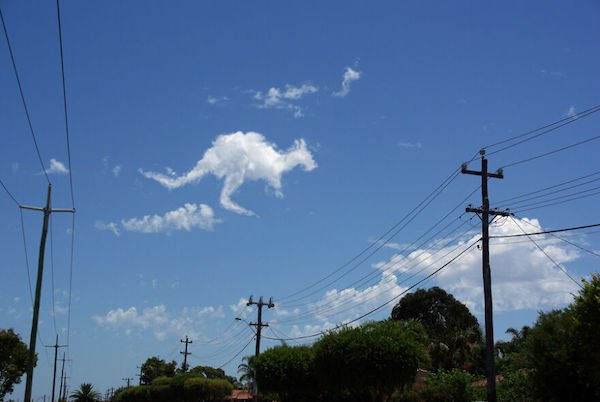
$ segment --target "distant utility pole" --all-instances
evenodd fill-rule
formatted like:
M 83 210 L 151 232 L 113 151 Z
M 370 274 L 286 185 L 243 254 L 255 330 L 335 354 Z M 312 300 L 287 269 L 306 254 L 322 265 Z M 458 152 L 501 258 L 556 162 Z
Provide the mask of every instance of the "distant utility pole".
M 66 380 L 64 372 L 65 361 L 71 361 L 71 359 L 66 359 L 65 357 L 65 353 L 63 353 L 63 358 L 59 360 L 63 361 L 62 362 L 61 375 L 61 380 L 59 390 L 59 401 L 62 401 L 66 399 Z
M 38 267 L 36 285 L 35 297 L 29 347 L 29 354 L 27 363 L 25 393 L 24 402 L 31 402 L 31 398 L 34 366 L 36 355 L 36 346 L 38 325 L 43 273 L 45 249 L 46 240 L 50 214 L 54 212 L 65 212 L 74 213 L 75 209 L 51 209 L 51 186 L 49 183 L 47 193 L 46 207 L 42 208 L 26 206 L 20 206 L 20 208 L 25 209 L 43 212 L 44 213 L 38 260 Z
M 187 362 L 187 356 L 191 354 L 191 352 L 188 352 L 188 344 L 194 343 L 191 341 L 193 340 L 189 340 L 187 335 L 186 334 L 185 340 L 180 340 L 181 343 L 185 343 L 185 351 L 183 352 L 179 351 L 181 352 L 179 353 L 184 355 L 183 367 L 182 365 L 183 372 L 187 372 L 188 367 Z
M 126 381 L 127 385 L 127 388 L 131 387 L 130 386 L 131 379 L 132 380 L 135 378 L 131 378 L 127 377 L 128 378 L 124 378 L 121 380 Z
M 57 369 L 58 353 L 58 349 L 61 348 L 68 346 L 66 345 L 59 345 L 58 342 L 58 335 L 56 335 L 56 340 L 54 345 L 49 345 L 45 347 L 49 347 L 54 348 L 54 361 L 53 378 L 52 387 L 51 402 L 55 402 L 55 396 L 56 374 Z M 62 383 L 62 373 L 61 375 L 61 385 Z M 59 388 L 59 392 L 60 394 L 60 390 Z
M 492 301 L 491 274 L 489 259 L 489 216 L 509 216 L 510 212 L 506 211 L 489 210 L 488 183 L 488 178 L 504 179 L 502 169 L 498 169 L 497 173 L 488 173 L 488 165 L 485 156 L 485 148 L 480 151 L 481 157 L 481 171 L 473 171 L 467 169 L 467 164 L 462 164 L 461 173 L 466 174 L 481 176 L 481 184 L 482 204 L 481 208 L 473 208 L 469 205 L 466 209 L 466 212 L 473 212 L 480 216 L 482 223 L 482 262 L 485 310 L 485 332 L 486 354 L 487 402 L 496 402 L 496 384 L 494 354 L 493 315 Z
M 275 307 L 274 303 L 272 302 L 272 298 L 269 298 L 268 304 L 264 302 L 262 296 L 260 297 L 258 302 L 254 302 L 252 299 L 252 296 L 250 296 L 247 306 L 256 305 L 258 308 L 258 315 L 256 323 L 249 323 L 249 325 L 257 327 L 256 336 L 256 341 L 255 356 L 258 356 L 260 353 L 260 344 L 262 327 L 268 327 L 268 323 L 262 323 L 262 310 L 263 306 L 267 306 L 269 309 Z M 255 378 L 254 387 L 254 393 L 255 401 L 258 401 L 258 386 Z
M 136 366 L 140 371 L 138 372 L 140 373 L 135 375 L 139 377 L 139 385 L 142 385 L 142 367 L 144 366 Z

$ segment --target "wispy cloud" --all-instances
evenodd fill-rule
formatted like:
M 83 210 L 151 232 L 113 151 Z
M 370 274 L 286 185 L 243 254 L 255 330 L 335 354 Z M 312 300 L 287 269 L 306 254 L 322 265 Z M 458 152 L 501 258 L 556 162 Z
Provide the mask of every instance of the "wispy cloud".
M 117 224 L 113 222 L 107 223 L 100 221 L 96 221 L 94 227 L 98 230 L 104 231 L 108 231 L 112 232 L 115 236 L 120 236 L 120 232 L 119 229 L 118 224 Z
M 570 106 L 566 114 L 568 117 L 572 117 L 576 115 L 576 109 L 574 105 Z
M 362 73 L 351 68 L 347 66 L 343 75 L 342 87 L 340 91 L 335 92 L 331 95 L 339 97 L 345 97 L 350 93 L 352 82 L 360 79 Z
M 122 228 L 128 231 L 147 233 L 151 233 L 170 232 L 176 230 L 184 230 L 189 231 L 194 228 L 199 228 L 205 230 L 212 230 L 215 225 L 221 221 L 215 217 L 213 211 L 210 206 L 203 204 L 186 203 L 183 207 L 168 212 L 163 215 L 147 215 L 140 218 L 133 218 L 121 221 Z
M 252 91 L 254 94 L 254 99 L 260 101 L 258 105 L 259 108 L 265 108 L 286 109 L 292 111 L 295 118 L 303 117 L 303 111 L 302 107 L 293 102 L 299 100 L 305 96 L 319 91 L 316 86 L 307 83 L 298 87 L 287 84 L 284 89 L 276 87 L 272 87 L 265 93 L 258 91 Z
M 225 103 L 229 101 L 229 98 L 226 96 L 217 97 L 213 96 L 208 96 L 207 99 L 207 103 L 211 104 L 212 105 L 216 105 Z
M 264 180 L 275 192 L 275 196 L 282 197 L 281 184 L 282 175 L 298 166 L 303 166 L 305 171 L 314 170 L 317 166 L 312 155 L 303 139 L 298 140 L 286 151 L 279 151 L 276 145 L 268 142 L 262 134 L 254 132 L 244 133 L 240 131 L 231 134 L 221 135 L 213 142 L 213 146 L 206 151 L 194 168 L 180 176 L 144 171 L 140 169 L 140 173 L 146 177 L 154 180 L 169 189 L 175 189 L 199 181 L 209 173 L 225 181 L 220 196 L 220 204 L 226 209 L 236 213 L 247 215 L 255 215 L 254 213 L 240 206 L 231 199 L 231 195 L 236 191 L 247 181 Z
M 408 142 L 403 142 L 399 141 L 397 144 L 397 146 L 401 148 L 414 149 L 421 149 L 423 146 L 421 142 L 412 143 Z
M 199 327 L 203 320 L 224 318 L 224 311 L 223 306 L 189 307 L 184 307 L 179 311 L 169 311 L 166 305 L 161 304 L 156 306 L 139 309 L 134 306 L 125 309 L 120 307 L 115 309 L 109 310 L 106 314 L 93 316 L 92 319 L 100 326 L 109 329 L 120 330 L 129 335 L 135 332 L 140 332 L 151 331 L 157 340 L 165 340 L 169 335 L 174 336 L 179 336 L 183 333 L 187 334 L 196 340 L 204 338 L 200 335 Z
M 49 167 L 44 171 L 48 174 L 67 174 L 70 172 L 69 171 L 63 163 L 53 158 L 51 158 Z
M 111 171 L 115 177 L 118 177 L 120 174 L 123 166 L 120 164 L 116 165 L 111 169 Z

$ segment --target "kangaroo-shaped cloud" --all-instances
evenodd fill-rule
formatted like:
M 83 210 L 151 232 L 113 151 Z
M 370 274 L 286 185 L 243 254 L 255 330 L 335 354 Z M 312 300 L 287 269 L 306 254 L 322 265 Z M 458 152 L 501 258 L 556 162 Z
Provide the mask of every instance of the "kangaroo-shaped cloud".
M 279 151 L 276 145 L 268 142 L 262 134 L 255 132 L 244 133 L 240 131 L 218 136 L 213 142 L 212 147 L 205 151 L 203 156 L 191 170 L 179 176 L 170 171 L 171 174 L 139 171 L 146 177 L 154 180 L 169 189 L 175 189 L 191 183 L 196 183 L 209 173 L 225 181 L 220 196 L 220 203 L 224 208 L 237 213 L 247 215 L 255 215 L 254 213 L 240 206 L 231 199 L 231 195 L 247 180 L 264 180 L 275 192 L 276 196 L 282 197 L 281 182 L 282 175 L 298 166 L 302 166 L 305 171 L 313 171 L 317 166 L 312 155 L 303 139 L 295 140 L 293 145 L 286 151 Z

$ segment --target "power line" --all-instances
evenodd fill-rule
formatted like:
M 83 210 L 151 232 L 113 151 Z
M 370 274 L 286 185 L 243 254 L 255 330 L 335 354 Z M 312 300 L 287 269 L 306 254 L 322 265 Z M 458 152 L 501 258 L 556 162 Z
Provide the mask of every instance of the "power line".
M 571 227 L 567 228 L 553 230 L 541 231 L 532 233 L 528 233 L 524 232 L 521 234 L 504 235 L 500 235 L 490 236 L 490 238 L 510 238 L 528 236 L 548 234 L 571 231 L 585 229 L 600 226 L 600 223 L 596 224 L 593 224 L 575 227 Z
M 581 250 L 586 252 L 597 257 L 600 257 L 600 254 L 597 253 L 582 246 L 572 242 L 564 238 L 557 235 L 552 231 L 547 231 L 551 236 Z M 538 229 L 541 229 L 541 227 L 535 225 L 526 220 L 522 219 L 520 219 L 522 223 L 523 222 Z M 588 235 L 596 232 L 587 232 Z
M 296 302 L 315 294 L 333 284 L 353 271 L 387 244 L 402 230 L 409 224 L 447 188 L 459 175 L 458 169 L 446 179 L 420 203 L 391 228 L 356 256 L 336 270 L 324 278 L 318 281 L 312 285 L 294 294 L 298 294 L 315 286 L 334 275 L 351 264 L 371 249 L 374 248 L 367 256 L 348 270 L 331 281 L 312 292 L 302 297 L 291 300 L 291 302 Z M 282 300 L 289 299 L 292 295 L 282 298 Z
M 515 219 L 511 217 L 511 218 L 516 225 L 527 237 L 538 249 L 540 251 L 558 268 L 572 281 L 583 290 L 583 286 L 570 275 L 565 268 L 564 268 L 559 264 L 540 246 L 537 243 L 531 236 L 524 231 L 524 230 Z
M 512 213 L 519 213 L 527 211 L 539 209 L 544 208 L 551 206 L 558 205 L 585 198 L 587 198 L 600 194 L 600 190 L 599 192 L 597 192 L 568 199 L 561 201 L 554 202 L 534 207 L 528 207 L 530 206 L 539 204 L 541 203 L 532 204 L 521 207 L 526 209 L 520 209 Z
M 600 111 L 600 105 L 596 105 L 588 109 L 550 124 L 544 126 L 500 141 L 483 147 L 485 150 L 517 139 L 529 136 L 532 134 L 538 133 L 537 134 L 513 144 L 506 146 L 498 150 L 488 153 L 488 156 L 498 153 L 534 139 L 549 133 L 555 130 L 599 111 Z M 537 132 L 542 131 L 541 133 Z
M 10 56 L 20 95 L 26 116 L 30 131 L 33 141 L 38 158 L 40 164 L 42 168 L 42 171 L 49 185 L 51 183 L 45 167 L 37 141 L 34 129 L 32 123 L 21 82 L 12 48 L 7 29 L 1 9 L 0 10 L 0 19 L 2 22 L 3 29 L 7 44 Z
M 563 151 L 574 147 L 588 143 L 595 140 L 600 139 L 600 135 L 596 136 L 592 137 L 582 141 L 572 144 L 544 153 L 528 158 L 510 163 L 502 166 L 502 170 L 503 169 L 525 163 L 541 158 Z
M 544 200 L 531 203 L 532 200 L 549 196 L 550 195 L 556 193 L 556 192 L 549 193 L 549 194 L 532 197 L 531 198 L 516 202 L 515 204 L 511 204 L 511 208 L 515 208 L 516 206 L 520 206 L 521 208 L 545 204 L 547 203 L 556 201 L 575 196 L 589 193 L 596 190 L 600 189 L 600 186 L 597 186 L 584 190 L 567 194 L 560 196 Z M 557 191 L 560 192 L 565 191 L 568 189 Z M 589 194 L 589 195 L 598 194 L 596 193 Z
M 233 357 L 226 362 L 217 368 L 221 369 L 230 363 L 242 353 L 250 344 L 254 339 L 256 337 L 252 337 L 243 347 L 240 351 L 236 353 Z
M 472 249 L 481 239 L 481 238 L 476 241 L 472 242 L 467 248 L 437 269 L 428 275 L 389 300 L 354 319 L 340 324 L 329 330 L 332 331 L 356 322 L 380 310 L 405 294 L 440 272 L 449 265 L 461 257 L 468 251 Z M 269 338 L 265 336 L 266 339 L 283 341 L 313 338 L 322 334 L 324 331 L 313 334 L 285 339 L 281 338 Z
M 9 190 L 2 180 L 0 178 L 0 184 L 4 190 L 7 194 L 19 208 L 20 204 Z

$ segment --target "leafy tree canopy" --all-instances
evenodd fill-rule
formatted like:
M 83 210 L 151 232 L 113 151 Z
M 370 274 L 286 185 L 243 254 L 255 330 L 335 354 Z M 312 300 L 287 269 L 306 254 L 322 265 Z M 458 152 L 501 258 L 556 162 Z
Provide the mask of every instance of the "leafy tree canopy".
M 170 362 L 166 362 L 166 361 L 157 357 L 151 357 L 146 360 L 142 365 L 141 370 L 141 380 L 142 384 L 150 384 L 154 380 L 159 377 L 172 377 L 175 375 L 177 364 L 174 360 Z
M 28 347 L 12 329 L 0 330 L 0 402 L 8 394 L 12 392 L 14 384 L 20 383 L 22 375 L 25 373 L 27 367 L 28 353 Z
M 470 312 L 466 306 L 444 290 L 438 287 L 433 287 L 427 290 L 421 289 L 405 296 L 394 306 L 391 316 L 392 320 L 416 320 L 424 326 L 430 341 L 429 348 L 433 369 L 446 369 L 459 368 L 471 371 L 476 371 L 482 366 L 483 348 L 482 334 L 476 317 Z

